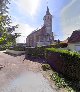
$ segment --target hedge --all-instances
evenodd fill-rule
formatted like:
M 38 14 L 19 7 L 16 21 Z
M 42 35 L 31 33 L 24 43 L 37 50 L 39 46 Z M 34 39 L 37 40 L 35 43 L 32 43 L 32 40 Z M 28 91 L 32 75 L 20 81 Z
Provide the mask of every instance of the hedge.
M 80 54 L 78 54 L 78 53 L 65 50 L 59 50 L 52 48 L 47 48 L 46 51 L 46 56 L 45 56 L 47 61 L 57 72 L 61 73 L 67 77 L 68 77 L 73 80 L 79 80 L 80 82 Z
M 25 51 L 25 47 L 21 46 L 12 46 L 14 47 L 9 47 L 10 50 L 21 51 Z
M 26 48 L 26 58 L 40 58 L 44 59 L 45 57 L 45 48 L 47 47 L 34 47 L 36 48 L 28 47 L 30 48 Z
M 47 47 L 52 48 L 65 48 L 69 45 L 66 43 L 59 43 L 55 44 L 52 44 L 47 46 Z
M 38 47 L 34 48 L 28 47 L 30 48 L 26 48 L 26 58 L 37 58 L 46 59 L 47 63 L 49 63 L 57 72 L 61 73 L 67 77 L 68 77 L 73 80 L 79 80 L 80 82 L 80 54 L 76 53 L 77 52 L 73 52 L 66 50 L 59 50 L 55 48 Z

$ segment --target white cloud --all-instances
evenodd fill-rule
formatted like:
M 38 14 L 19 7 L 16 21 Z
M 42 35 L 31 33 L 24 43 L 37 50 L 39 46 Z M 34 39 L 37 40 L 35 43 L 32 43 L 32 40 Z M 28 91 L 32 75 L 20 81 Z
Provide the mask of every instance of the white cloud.
M 76 27 L 72 26 L 68 26 L 68 27 L 62 29 L 64 30 L 63 33 L 63 40 L 64 40 L 71 36 L 72 32 L 79 28 L 80 28 L 80 26 L 74 26 Z
M 71 0 L 69 4 L 67 5 L 62 9 L 61 14 L 65 13 L 67 9 L 68 9 L 78 0 Z
M 26 39 L 29 34 L 33 31 L 34 31 L 35 28 L 34 28 L 27 24 L 20 23 L 18 28 L 16 30 L 17 33 L 22 33 L 20 34 L 22 35 L 15 40 L 19 43 L 23 42 L 22 43 L 26 42 Z
M 24 12 L 26 14 L 31 14 L 29 15 L 34 16 L 36 13 L 37 15 L 37 10 L 38 10 L 41 3 L 41 0 L 13 0 L 16 4 L 21 12 Z
M 37 14 L 39 7 L 41 3 L 41 0 L 12 0 L 12 5 L 13 3 L 16 4 L 16 8 L 24 15 L 30 16 L 31 19 Z M 16 14 L 14 15 L 12 15 L 12 21 L 13 21 L 12 25 L 14 25 L 19 24 L 19 28 L 15 30 L 17 31 L 14 32 L 21 33 L 22 37 L 21 35 L 18 39 L 17 37 L 17 42 L 24 42 L 25 41 L 27 36 L 33 31 L 35 30 L 33 29 L 37 29 L 31 26 L 27 23 L 27 21 L 26 19 L 26 23 L 23 23 L 20 17 L 21 16 L 16 16 Z M 23 15 L 22 17 L 24 17 Z
M 72 0 L 69 4 L 62 9 L 61 14 L 61 21 L 62 31 L 64 35 L 64 39 L 65 39 L 72 34 L 72 32 L 78 29 L 80 29 L 80 4 L 79 6 L 80 1 L 78 0 Z
M 19 23 L 19 26 L 17 30 L 16 28 L 16 31 L 22 33 L 23 36 L 28 36 L 33 30 L 34 32 L 34 28 L 27 24 L 21 23 Z
M 78 29 L 80 29 L 80 16 L 76 16 L 76 17 L 71 18 L 73 19 L 67 19 L 66 21 L 62 21 L 62 29 L 64 36 L 63 34 L 64 37 L 63 38 L 65 39 L 70 36 L 71 36 L 72 32 Z

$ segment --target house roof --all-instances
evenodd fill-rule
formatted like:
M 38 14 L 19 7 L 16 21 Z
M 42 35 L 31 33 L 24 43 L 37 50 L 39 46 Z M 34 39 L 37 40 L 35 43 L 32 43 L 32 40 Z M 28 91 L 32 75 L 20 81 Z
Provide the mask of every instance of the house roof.
M 71 36 L 68 40 L 68 43 L 73 43 L 80 42 L 80 30 L 76 30 L 75 32 L 74 30 Z

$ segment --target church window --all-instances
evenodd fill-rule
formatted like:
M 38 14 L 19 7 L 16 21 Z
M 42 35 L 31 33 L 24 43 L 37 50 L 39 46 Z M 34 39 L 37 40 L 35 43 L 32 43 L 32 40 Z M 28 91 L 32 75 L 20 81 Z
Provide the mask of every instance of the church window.
M 49 15 L 48 18 L 49 20 Z

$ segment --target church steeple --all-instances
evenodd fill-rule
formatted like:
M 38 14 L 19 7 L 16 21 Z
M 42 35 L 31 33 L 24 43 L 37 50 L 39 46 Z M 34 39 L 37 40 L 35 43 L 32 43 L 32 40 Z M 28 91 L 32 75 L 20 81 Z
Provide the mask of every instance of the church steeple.
M 47 5 L 47 9 L 46 14 L 43 19 L 44 21 L 44 25 L 46 28 L 46 33 L 50 34 L 51 36 L 52 30 L 52 15 L 51 15 L 48 7 Z
M 52 25 L 52 15 L 51 15 L 48 7 L 47 5 L 47 9 L 46 14 L 43 19 L 44 20 L 44 24 L 45 26 L 49 26 Z
M 49 15 L 50 14 L 48 6 L 47 7 L 46 15 Z

